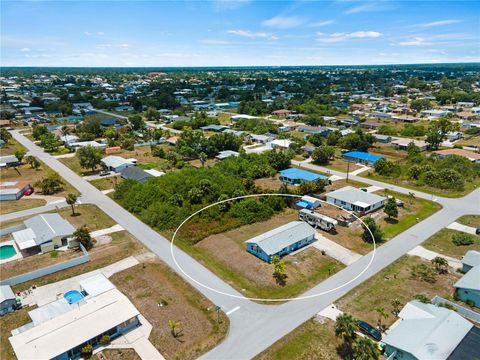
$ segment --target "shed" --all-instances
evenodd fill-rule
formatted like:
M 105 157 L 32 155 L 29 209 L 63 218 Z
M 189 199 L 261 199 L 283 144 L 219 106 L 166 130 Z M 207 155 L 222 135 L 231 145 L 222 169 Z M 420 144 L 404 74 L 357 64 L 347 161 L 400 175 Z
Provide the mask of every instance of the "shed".
M 24 193 L 27 189 L 31 188 L 30 182 L 26 181 L 11 181 L 7 182 L 0 182 L 0 201 L 18 200 L 22 197 Z
M 0 167 L 5 167 L 14 166 L 18 165 L 19 161 L 17 157 L 14 155 L 7 155 L 5 156 L 0 156 Z
M 306 195 L 305 195 L 301 197 L 301 199 L 295 204 L 299 207 L 309 209 L 313 209 L 317 208 L 321 206 L 321 201 L 318 199 L 314 197 Z
M 281 257 L 289 254 L 311 243 L 315 240 L 315 230 L 309 225 L 302 221 L 293 221 L 250 239 L 245 242 L 247 251 L 252 254 L 267 262 L 270 262 L 275 255 Z

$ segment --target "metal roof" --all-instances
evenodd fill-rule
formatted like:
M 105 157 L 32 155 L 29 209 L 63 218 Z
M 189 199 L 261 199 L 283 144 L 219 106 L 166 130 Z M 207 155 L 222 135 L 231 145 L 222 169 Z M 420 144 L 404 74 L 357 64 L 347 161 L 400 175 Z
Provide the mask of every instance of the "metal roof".
M 451 354 L 448 358 L 448 360 L 455 360 L 476 359 L 480 359 L 480 328 L 475 326 L 467 333 L 467 334 L 460 343 Z
M 134 167 L 130 167 L 122 169 L 120 172 L 122 178 L 128 179 L 132 179 L 140 182 L 144 182 L 148 180 L 148 178 L 153 177 L 153 175 L 148 173 L 145 171 L 135 166 Z
M 43 214 L 35 216 L 25 221 L 24 222 L 25 226 L 31 229 L 35 235 L 35 241 L 37 245 L 44 243 L 51 240 L 56 237 L 63 237 L 71 235 L 75 232 L 75 228 L 66 220 L 59 215 L 55 213 L 51 214 Z
M 11 289 L 9 285 L 0 285 L 0 303 L 4 302 L 3 301 L 16 298 L 15 295 Z
M 473 250 L 469 250 L 464 256 L 461 262 L 464 264 L 472 267 L 480 265 L 480 252 L 478 251 Z
M 382 342 L 401 350 L 410 353 L 418 359 L 425 359 L 446 360 L 474 325 L 459 315 L 454 311 L 436 306 L 431 304 L 424 304 L 415 300 L 407 303 L 398 316 L 401 319 L 399 324 L 388 331 Z
M 326 194 L 327 198 L 330 197 L 351 204 L 357 205 L 362 207 L 366 207 L 371 206 L 380 202 L 386 200 L 386 198 L 372 193 L 365 192 L 359 189 L 349 186 L 344 187 Z
M 472 290 L 480 291 L 480 266 L 475 266 L 469 270 L 463 277 L 454 284 L 454 287 Z
M 104 166 L 115 168 L 124 164 L 134 164 L 134 162 L 130 159 L 125 159 L 119 156 L 109 155 L 111 156 L 107 156 L 100 161 L 106 165 Z
M 382 158 L 384 158 L 383 156 L 371 154 L 364 152 L 356 151 L 353 151 L 345 153 L 341 156 L 348 157 L 364 160 L 374 162 Z
M 315 230 L 308 224 L 302 221 L 293 221 L 248 240 L 244 242 L 257 244 L 267 255 L 273 255 L 285 248 L 296 243 L 297 242 L 315 234 Z
M 115 288 L 114 284 L 109 280 L 101 273 L 94 275 L 87 278 L 79 281 L 81 289 L 85 291 L 89 296 L 95 296 Z
M 310 181 L 314 181 L 318 179 L 328 179 L 328 177 L 324 175 L 318 174 L 308 171 L 301 169 L 294 168 L 291 168 L 280 171 L 281 176 L 283 176 L 292 179 L 296 179 Z

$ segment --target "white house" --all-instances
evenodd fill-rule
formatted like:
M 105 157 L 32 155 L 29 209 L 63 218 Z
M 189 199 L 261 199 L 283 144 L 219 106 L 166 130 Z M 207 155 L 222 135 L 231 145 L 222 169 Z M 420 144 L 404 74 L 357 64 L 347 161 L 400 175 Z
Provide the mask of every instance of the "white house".
M 283 150 L 288 150 L 292 143 L 293 143 L 291 140 L 287 139 L 276 139 L 271 142 L 271 147 L 275 149 L 276 148 Z
M 111 155 L 106 157 L 101 160 L 104 166 L 107 170 L 113 171 L 118 173 L 119 172 L 126 168 L 136 166 L 137 162 L 137 160 L 132 158 L 126 159 L 123 158 L 119 156 L 118 156 Z
M 371 193 L 365 192 L 357 188 L 349 186 L 344 187 L 326 194 L 326 202 L 339 206 L 347 210 L 362 213 L 370 213 L 382 207 L 387 199 L 384 197 Z

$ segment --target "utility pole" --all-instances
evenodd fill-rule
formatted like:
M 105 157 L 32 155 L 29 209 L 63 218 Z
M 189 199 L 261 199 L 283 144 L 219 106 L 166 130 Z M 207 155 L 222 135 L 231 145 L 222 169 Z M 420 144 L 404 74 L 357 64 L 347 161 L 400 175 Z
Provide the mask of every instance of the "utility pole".
M 349 167 L 350 161 L 347 161 L 347 170 L 346 183 L 348 183 L 349 179 Z

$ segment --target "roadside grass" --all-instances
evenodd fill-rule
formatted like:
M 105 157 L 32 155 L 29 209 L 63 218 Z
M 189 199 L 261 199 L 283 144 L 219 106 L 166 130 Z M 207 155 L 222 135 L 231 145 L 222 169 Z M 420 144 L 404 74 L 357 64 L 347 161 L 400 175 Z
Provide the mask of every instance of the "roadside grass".
M 340 158 L 334 158 L 336 159 L 330 161 L 328 165 L 324 165 L 324 167 L 334 170 L 343 172 L 347 173 L 347 169 L 351 172 L 357 170 L 361 168 L 361 166 L 359 166 L 354 163 L 349 162 L 345 161 Z
M 149 339 L 152 343 L 166 359 L 195 359 L 215 346 L 225 337 L 228 331 L 229 323 L 228 317 L 221 311 L 218 315 L 215 309 L 215 305 L 182 279 L 179 275 L 160 261 L 143 263 L 115 274 L 111 277 L 111 281 L 126 295 L 153 326 L 152 332 Z M 181 322 L 177 337 L 172 336 L 168 323 L 169 319 Z
M 21 199 L 17 200 L 8 201 L 4 201 L 0 202 L 0 215 L 4 215 L 4 214 L 16 212 L 28 209 L 42 206 L 46 204 L 46 201 L 42 199 L 33 199 L 26 197 L 22 197 Z
M 130 349 L 126 348 L 124 349 L 108 349 L 102 350 L 102 352 L 106 359 L 111 360 L 141 360 L 140 356 L 138 355 L 134 349 Z
M 458 222 L 464 225 L 474 227 L 480 227 L 480 215 L 465 215 L 456 220 Z
M 23 291 L 29 288 L 33 285 L 40 286 L 63 280 L 72 277 L 98 269 L 114 263 L 130 256 L 138 255 L 145 252 L 145 248 L 131 234 L 126 231 L 122 231 L 110 234 L 112 241 L 108 244 L 95 247 L 89 251 L 90 257 L 90 261 L 86 263 L 39 278 L 13 286 L 12 289 L 14 292 Z
M 119 184 L 124 180 L 119 176 L 113 176 L 111 177 L 107 177 L 90 181 L 90 185 L 91 184 L 101 191 L 115 188 L 115 186 Z
M 444 255 L 449 256 L 460 259 L 464 256 L 467 251 L 472 250 L 480 251 L 480 236 L 474 235 L 469 235 L 475 240 L 474 244 L 470 245 L 463 245 L 459 246 L 455 245 L 452 241 L 453 236 L 462 232 L 445 228 L 444 228 L 426 240 L 422 245 L 426 248 Z
M 368 171 L 357 175 L 362 177 L 403 187 L 408 189 L 420 191 L 437 196 L 452 198 L 456 198 L 464 196 L 468 194 L 480 186 L 480 178 L 473 181 L 465 181 L 465 185 L 463 190 L 459 191 L 455 190 L 439 189 L 427 186 L 420 186 L 415 184 L 410 181 L 403 179 L 397 178 L 393 178 L 382 176 L 377 174 L 372 171 Z
M 392 312 L 393 308 L 391 304 L 394 299 L 400 300 L 400 309 L 417 294 L 424 294 L 429 300 L 436 295 L 451 299 L 454 291 L 453 284 L 460 278 L 459 274 L 450 269 L 447 274 L 439 275 L 435 275 L 435 282 L 431 283 L 412 276 L 412 268 L 421 264 L 427 265 L 428 267 L 433 268 L 431 263 L 415 256 L 411 256 L 405 255 L 380 272 L 358 286 L 336 302 L 337 307 L 342 311 L 351 314 L 358 319 L 363 320 L 376 327 L 379 316 L 376 309 L 383 308 L 389 315 L 387 319 L 382 319 L 382 324 L 389 326 L 397 319 Z
M 189 237 L 181 231 L 175 244 L 190 254 L 207 267 L 228 282 L 246 296 L 258 298 L 290 298 L 305 291 L 344 267 L 341 263 L 320 253 L 316 248 L 310 247 L 294 254 L 288 255 L 282 259 L 286 265 L 287 280 L 285 285 L 278 285 L 273 277 L 273 265 L 266 263 L 246 251 L 244 242 L 250 238 L 297 219 L 297 212 L 291 209 L 287 209 L 283 213 L 275 215 L 269 220 L 248 225 L 241 226 L 231 230 L 211 235 L 194 245 L 189 241 Z
M 0 316 L 0 359 L 5 360 L 15 360 L 16 358 L 15 354 L 11 345 L 8 339 L 11 335 L 11 331 L 32 321 L 27 313 L 36 307 L 27 307 L 11 313 Z
M 319 324 L 312 320 L 308 320 L 287 335 L 280 339 L 267 349 L 253 358 L 256 360 L 284 360 L 307 359 L 337 360 L 341 359 L 336 350 L 343 342 L 335 336 L 334 322 L 329 320 L 324 324 Z

